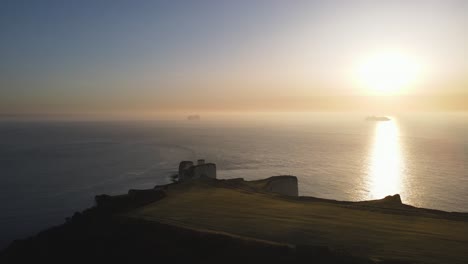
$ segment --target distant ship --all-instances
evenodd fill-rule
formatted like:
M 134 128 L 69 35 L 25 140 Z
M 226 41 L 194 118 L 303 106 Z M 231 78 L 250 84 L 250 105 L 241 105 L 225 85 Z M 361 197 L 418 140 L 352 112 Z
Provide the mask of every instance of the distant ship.
M 369 116 L 364 120 L 369 121 L 390 121 L 391 119 L 385 116 Z
M 200 116 L 198 115 L 189 115 L 188 117 L 187 115 L 187 120 L 192 121 L 196 121 L 200 120 Z

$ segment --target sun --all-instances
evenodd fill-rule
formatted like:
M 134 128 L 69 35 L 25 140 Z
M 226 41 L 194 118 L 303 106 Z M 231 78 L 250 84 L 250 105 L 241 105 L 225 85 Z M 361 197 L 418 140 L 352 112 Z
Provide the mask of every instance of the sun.
M 361 63 L 357 68 L 357 76 L 361 87 L 365 87 L 370 93 L 384 95 L 400 94 L 403 93 L 413 85 L 418 80 L 420 72 L 420 66 L 414 59 L 409 56 L 399 52 L 381 52 L 369 57 L 361 62 Z

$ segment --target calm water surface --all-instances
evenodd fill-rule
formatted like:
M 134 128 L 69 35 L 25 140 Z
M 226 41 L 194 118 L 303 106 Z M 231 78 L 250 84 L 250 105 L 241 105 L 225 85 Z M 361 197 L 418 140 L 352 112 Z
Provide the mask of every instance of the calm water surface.
M 65 217 L 92 205 L 94 195 L 104 193 L 114 194 L 126 192 L 129 188 L 148 188 L 169 182 L 169 176 L 175 173 L 179 161 L 203 158 L 216 163 L 220 178 L 242 177 L 248 179 L 264 178 L 269 176 L 287 174 L 299 176 L 300 195 L 314 196 L 342 200 L 361 200 L 381 198 L 398 192 L 406 204 L 452 211 L 468 211 L 468 116 L 464 114 L 397 115 L 387 122 L 365 122 L 363 115 L 322 114 L 261 116 L 257 119 L 243 119 L 239 117 L 212 118 L 198 122 L 175 121 L 131 122 L 0 122 L 0 209 L 0 248 L 12 239 L 24 237 L 51 225 L 61 223 Z

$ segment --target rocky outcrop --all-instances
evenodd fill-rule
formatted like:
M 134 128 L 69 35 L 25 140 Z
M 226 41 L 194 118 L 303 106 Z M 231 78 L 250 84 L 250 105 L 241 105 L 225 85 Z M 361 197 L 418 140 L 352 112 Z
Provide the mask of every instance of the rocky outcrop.
M 189 115 L 188 117 L 187 115 L 187 120 L 192 121 L 199 121 L 201 119 L 199 115 Z
M 392 204 L 402 204 L 402 202 L 401 198 L 399 194 L 394 194 L 396 195 L 391 195 L 387 196 L 381 200 L 383 201 L 381 202 Z
M 298 181 L 297 177 L 293 176 L 274 176 L 267 179 L 265 180 L 267 181 L 264 187 L 264 190 L 269 192 L 276 193 L 288 196 L 298 196 Z

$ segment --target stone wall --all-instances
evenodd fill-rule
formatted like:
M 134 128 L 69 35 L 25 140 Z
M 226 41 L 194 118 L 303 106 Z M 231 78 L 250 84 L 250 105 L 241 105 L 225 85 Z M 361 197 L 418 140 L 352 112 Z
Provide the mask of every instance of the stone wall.
M 191 161 L 181 161 L 179 165 L 178 175 L 179 179 L 179 180 L 183 180 L 191 177 L 191 175 L 189 175 L 190 171 L 190 168 L 195 164 Z
M 204 163 L 206 164 L 197 165 L 192 167 L 192 178 L 196 179 L 199 178 L 211 178 L 216 179 L 216 165 L 213 163 Z

